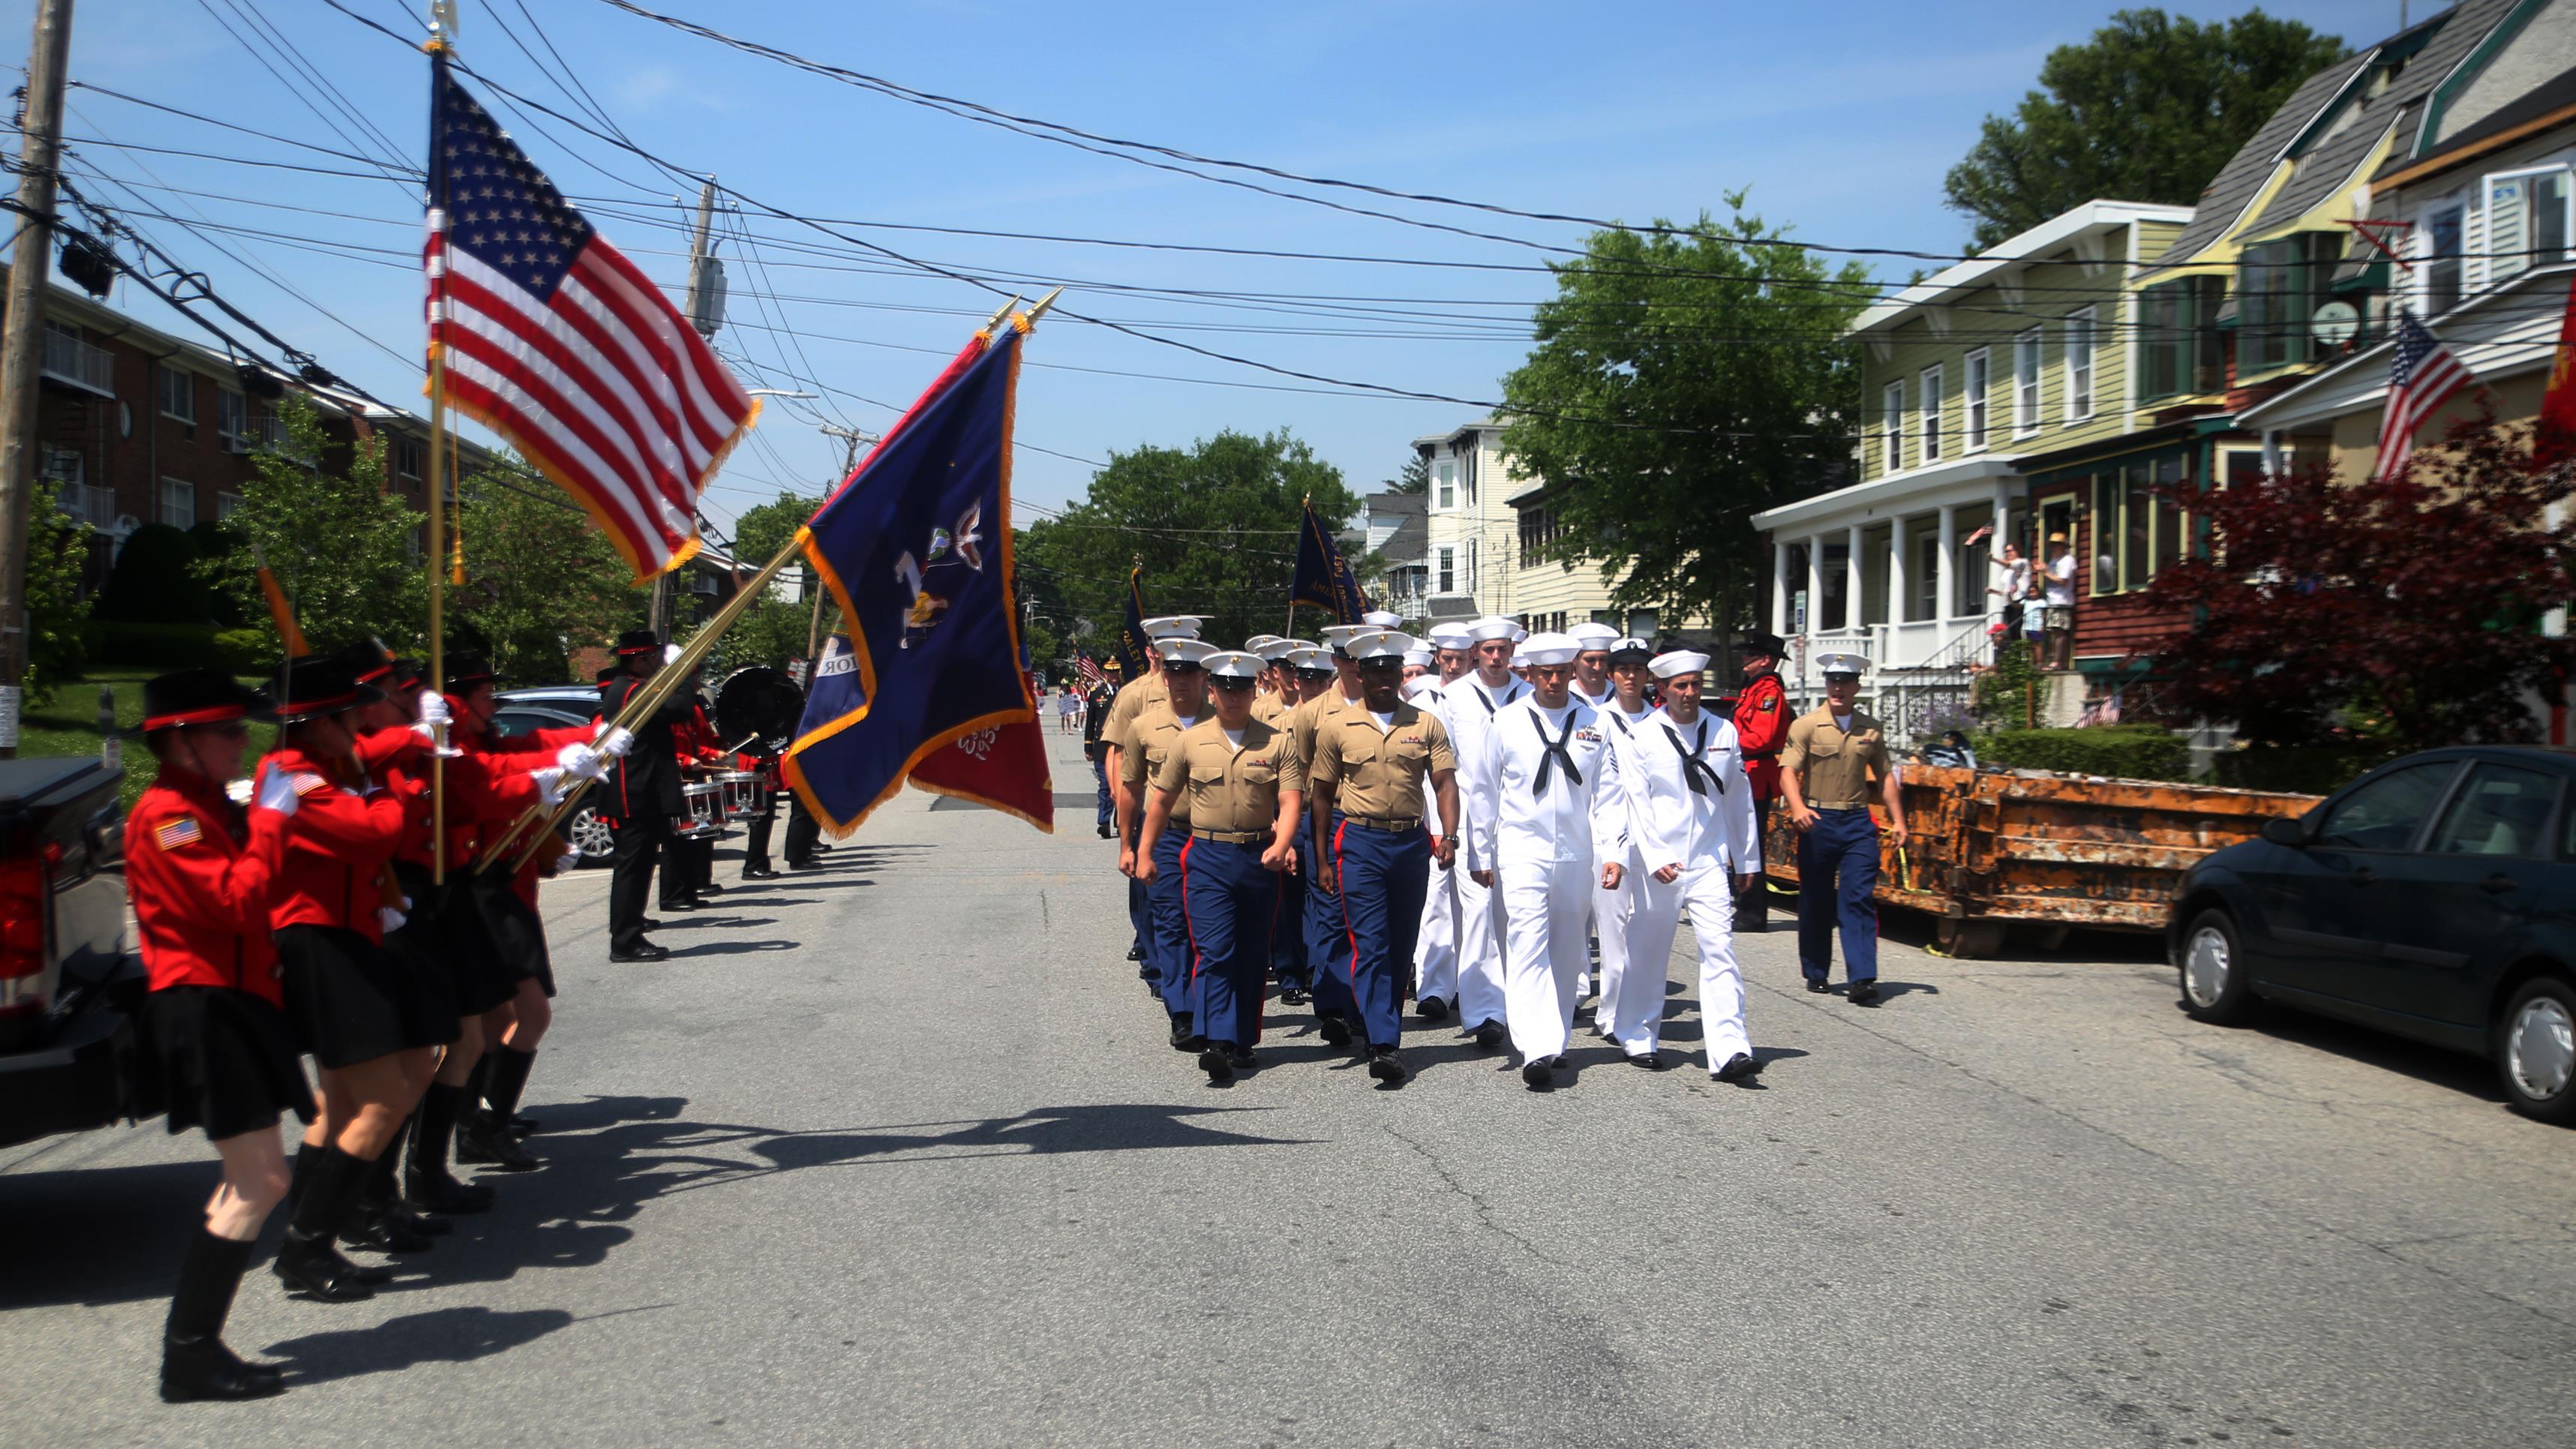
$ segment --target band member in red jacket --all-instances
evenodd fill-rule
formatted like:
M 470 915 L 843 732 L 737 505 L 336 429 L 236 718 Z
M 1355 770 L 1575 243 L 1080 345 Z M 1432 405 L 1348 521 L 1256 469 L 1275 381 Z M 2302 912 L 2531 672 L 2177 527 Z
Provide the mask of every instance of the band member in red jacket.
M 661 878 L 661 909 L 674 912 L 700 909 L 707 904 L 704 898 L 723 889 L 712 879 L 716 831 L 710 830 L 698 835 L 675 838 L 669 850 L 680 864 L 666 867 Z M 675 698 L 681 702 L 687 716 L 672 729 L 675 755 L 683 782 L 692 782 L 708 770 L 734 768 L 701 702 L 696 675 L 683 682 Z M 722 825 L 721 814 L 714 823 Z
M 409 834 L 426 829 L 426 811 L 369 776 L 356 757 L 357 732 L 349 712 L 382 696 L 380 690 L 358 684 L 345 659 L 313 656 L 284 665 L 270 688 L 281 737 L 263 764 L 265 798 L 293 794 L 297 803 L 269 913 L 282 972 L 285 1012 L 320 1071 L 323 1115 L 297 1162 L 296 1202 L 274 1270 L 292 1289 L 330 1302 L 366 1298 L 391 1275 L 384 1269 L 361 1269 L 339 1253 L 333 1239 L 410 1109 L 413 1090 L 402 1054 L 418 1050 L 425 1034 L 455 1031 L 454 1017 L 422 1019 L 421 995 L 384 943 L 385 933 L 404 924 L 404 903 L 390 866 Z
M 1792 719 L 1785 688 L 1776 671 L 1786 652 L 1785 641 L 1775 634 L 1754 629 L 1745 633 L 1738 646 L 1744 685 L 1731 713 L 1739 747 L 1756 804 L 1756 839 L 1766 839 L 1770 814 L 1781 793 L 1779 757 Z M 1740 933 L 1765 931 L 1769 888 L 1766 879 L 1757 871 L 1749 888 L 1736 899 L 1735 930 Z
M 248 812 L 228 799 L 223 786 L 239 773 L 251 720 L 268 718 L 268 699 L 215 670 L 195 670 L 155 678 L 144 685 L 143 741 L 159 763 L 157 780 L 141 794 L 125 826 L 126 879 L 150 989 L 145 1015 L 167 1087 L 169 1131 L 204 1130 L 223 1160 L 223 1176 L 188 1247 L 165 1327 L 160 1393 L 166 1401 L 252 1398 L 282 1391 L 277 1368 L 240 1361 L 222 1342 L 221 1331 L 262 1223 L 290 1185 L 278 1124 L 289 1109 L 310 1120 L 318 1115 L 281 1002 L 277 957 L 269 936 L 270 903 L 297 797 L 282 779 L 269 779 Z

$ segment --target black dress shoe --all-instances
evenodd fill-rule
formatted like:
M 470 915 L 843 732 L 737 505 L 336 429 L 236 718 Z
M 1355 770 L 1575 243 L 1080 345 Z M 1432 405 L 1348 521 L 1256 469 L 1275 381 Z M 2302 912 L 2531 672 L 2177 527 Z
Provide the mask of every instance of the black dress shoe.
M 450 1216 L 479 1214 L 489 1211 L 496 1196 L 487 1184 L 460 1182 L 442 1170 L 435 1175 L 406 1168 L 405 1196 L 412 1205 L 426 1211 Z
M 1742 1083 L 1758 1076 L 1762 1071 L 1764 1063 L 1746 1053 L 1736 1053 L 1712 1074 L 1712 1079 L 1723 1083 Z
M 346 1246 L 380 1252 L 404 1254 L 426 1251 L 434 1245 L 430 1236 L 411 1227 L 405 1219 L 394 1212 L 390 1203 L 360 1200 L 341 1227 L 337 1240 Z
M 1097 834 L 1099 838 L 1106 839 L 1112 838 L 1113 832 L 1111 825 L 1107 823 L 1102 823 L 1097 826 Z
M 1846 999 L 1851 1005 L 1875 1007 L 1880 1002 L 1880 991 L 1877 981 L 1873 978 L 1849 983 Z
M 700 903 L 694 900 L 664 900 L 657 903 L 657 909 L 663 910 L 667 914 L 687 913 L 701 909 Z
M 1449 1012 L 1448 1004 L 1441 997 L 1431 996 L 1419 999 L 1416 1004 L 1416 1014 L 1425 1021 L 1439 1021 L 1445 1019 Z
M 814 868 L 818 862 L 811 858 L 791 858 L 784 860 L 785 866 L 790 870 L 806 870 Z
M 1533 1090 L 1551 1090 L 1553 1086 L 1553 1058 L 1538 1058 L 1525 1063 L 1520 1074 L 1525 1083 Z
M 642 917 L 638 926 L 638 931 L 649 931 L 664 928 L 665 923 L 655 918 Z
M 1476 1043 L 1481 1049 L 1492 1050 L 1502 1045 L 1505 1035 L 1505 1030 L 1501 1023 L 1489 1020 L 1475 1027 L 1473 1034 Z
M 1371 1077 L 1381 1082 L 1398 1085 L 1404 1081 L 1407 1075 L 1406 1069 L 1398 1056 L 1395 1047 L 1371 1047 L 1369 1055 L 1368 1070 Z
M 1649 1052 L 1641 1054 L 1629 1054 L 1624 1059 L 1632 1066 L 1652 1071 L 1660 1071 L 1665 1067 L 1665 1063 L 1658 1052 Z
M 1182 1013 L 1171 1016 L 1169 1038 L 1171 1046 L 1177 1050 L 1198 1050 L 1205 1043 L 1194 1034 L 1192 1016 Z
M 1257 1064 L 1254 1053 L 1249 1047 L 1234 1045 L 1227 1048 L 1228 1060 L 1238 1073 L 1253 1070 Z
M 1812 994 L 1829 994 L 1831 989 L 1828 982 L 1821 979 L 1809 978 L 1806 982 L 1806 990 Z
M 649 941 L 642 941 L 633 947 L 621 949 L 612 948 L 608 958 L 614 963 L 647 963 L 667 960 L 671 954 L 668 949 Z
M 1200 1052 L 1197 1059 L 1199 1067 L 1207 1074 L 1209 1081 L 1213 1084 L 1229 1083 L 1234 1080 L 1234 1069 L 1229 1055 L 1222 1049 L 1212 1045 Z
M 814 854 L 818 856 L 830 853 L 838 848 L 834 844 L 818 842 L 812 847 Z
M 1132 945 L 1125 958 L 1132 962 L 1140 962 L 1144 960 L 1145 954 L 1142 944 Z
M 1279 989 L 1278 998 L 1281 1004 L 1292 1006 L 1306 1004 L 1309 1000 L 1309 994 L 1304 988 L 1293 985 L 1284 985 Z
M 780 873 L 776 870 L 765 865 L 755 867 L 747 865 L 742 874 L 744 880 L 766 880 L 779 878 Z
M 433 1238 L 447 1236 L 453 1232 L 453 1224 L 443 1219 L 424 1214 L 405 1198 L 397 1197 L 390 1202 L 391 1213 L 404 1226 L 414 1232 Z
M 504 1131 L 488 1130 L 478 1121 L 459 1124 L 455 1139 L 455 1160 L 461 1164 L 487 1165 L 504 1172 L 515 1173 L 534 1171 L 543 1164 L 525 1151 Z
M 165 1334 L 159 1393 L 167 1403 L 240 1400 L 271 1396 L 284 1391 L 282 1374 L 272 1366 L 243 1362 L 216 1337 Z
M 290 1226 L 272 1269 L 291 1291 L 333 1303 L 371 1299 L 375 1284 L 391 1280 L 390 1270 L 361 1268 L 340 1254 L 325 1235 L 310 1235 Z
M 1339 1016 L 1319 1014 L 1317 1020 L 1320 1035 L 1327 1044 L 1336 1048 L 1347 1047 L 1353 1039 L 1349 1024 Z
M 700 899 L 699 904 L 704 904 L 703 897 L 722 893 L 725 888 L 715 881 L 705 881 L 698 886 L 695 893 Z

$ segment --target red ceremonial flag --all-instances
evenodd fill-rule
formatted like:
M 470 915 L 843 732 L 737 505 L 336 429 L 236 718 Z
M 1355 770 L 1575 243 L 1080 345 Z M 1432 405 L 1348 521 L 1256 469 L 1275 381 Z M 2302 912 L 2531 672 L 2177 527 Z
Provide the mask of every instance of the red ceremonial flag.
M 2569 298 L 2562 319 L 2553 368 L 2538 416 L 2534 446 L 2536 465 L 2545 468 L 2576 456 L 2576 279 L 2571 279 Z
M 699 551 L 695 512 L 701 491 L 760 411 L 705 342 L 646 277 L 602 238 L 452 77 L 444 51 L 433 51 L 433 106 L 425 262 L 431 349 L 441 359 L 448 402 L 507 438 L 536 468 L 579 500 L 642 581 L 667 572 Z

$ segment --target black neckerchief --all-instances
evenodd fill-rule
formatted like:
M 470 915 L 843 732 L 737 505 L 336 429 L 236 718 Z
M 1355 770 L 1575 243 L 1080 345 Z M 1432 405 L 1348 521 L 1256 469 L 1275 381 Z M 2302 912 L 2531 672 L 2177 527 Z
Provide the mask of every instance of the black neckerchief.
M 1476 697 L 1485 708 L 1490 718 L 1496 713 L 1497 703 L 1491 697 L 1481 680 L 1470 680 Z M 1501 703 L 1506 704 L 1515 702 L 1520 681 L 1516 679 L 1509 682 L 1505 687 L 1506 693 Z
M 1698 752 L 1705 747 L 1708 733 L 1708 721 L 1704 718 L 1700 721 L 1694 743 L 1686 747 L 1671 723 L 1664 724 L 1663 730 L 1682 760 L 1685 779 L 1693 794 L 1705 796 L 1713 785 L 1717 794 L 1724 795 L 1724 783 Z
M 1553 743 L 1547 737 L 1545 719 L 1534 710 L 1531 715 L 1542 746 L 1543 754 L 1533 785 L 1533 798 L 1544 798 L 1550 785 L 1552 769 L 1560 763 L 1569 782 L 1579 786 L 1584 781 L 1566 748 L 1576 727 L 1578 713 L 1570 708 L 1564 730 Z

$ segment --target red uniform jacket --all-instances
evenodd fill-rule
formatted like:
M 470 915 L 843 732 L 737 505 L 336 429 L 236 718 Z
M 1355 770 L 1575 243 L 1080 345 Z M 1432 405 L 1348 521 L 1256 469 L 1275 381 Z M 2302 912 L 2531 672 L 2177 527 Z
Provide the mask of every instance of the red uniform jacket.
M 364 793 L 337 783 L 334 769 L 283 744 L 266 756 L 266 763 L 292 776 L 300 801 L 297 813 L 288 823 L 287 848 L 270 912 L 271 929 L 307 924 L 351 930 L 378 944 L 383 940 L 377 908 L 384 903 L 389 863 L 404 845 L 406 834 L 426 831 L 426 804 L 416 820 L 403 795 L 376 785 Z
M 1766 671 L 1748 684 L 1737 702 L 1732 716 L 1749 779 L 1758 800 L 1773 800 L 1781 795 L 1779 755 L 1785 744 L 1791 719 L 1785 689 L 1776 673 Z
M 517 772 L 525 790 L 525 800 L 489 830 L 490 838 L 497 839 L 519 812 L 537 799 L 533 782 L 526 779 L 526 772 L 545 767 L 568 744 L 589 744 L 600 731 L 596 724 L 537 730 L 514 736 L 480 733 L 459 710 L 455 734 L 457 745 L 500 769 Z M 532 910 L 537 904 L 538 884 L 549 861 L 541 850 L 512 880 L 513 889 Z M 511 849 L 514 856 L 525 847 L 526 835 Z
M 226 987 L 249 992 L 282 1007 L 277 955 L 270 937 L 270 908 L 290 822 L 272 811 L 245 811 L 228 800 L 221 787 L 185 770 L 165 766 L 131 811 L 125 831 L 126 874 L 143 959 L 153 991 L 176 986 Z

